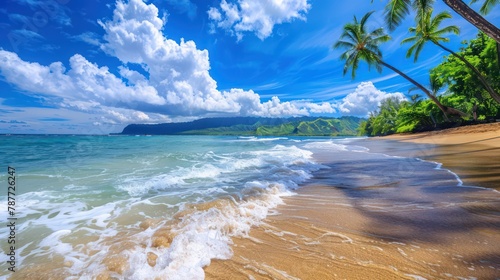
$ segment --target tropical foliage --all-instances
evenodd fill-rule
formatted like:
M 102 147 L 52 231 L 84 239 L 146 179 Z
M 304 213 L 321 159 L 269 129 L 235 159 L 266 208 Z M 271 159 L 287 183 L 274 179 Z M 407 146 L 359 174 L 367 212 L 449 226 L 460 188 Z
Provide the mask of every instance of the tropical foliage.
M 452 119 L 448 122 L 441 111 L 428 99 L 423 99 L 417 95 L 413 95 L 408 101 L 400 101 L 396 99 L 387 99 L 382 102 L 377 111 L 371 113 L 367 121 L 362 123 L 359 130 L 360 134 L 373 136 L 397 133 L 414 132 L 458 125 L 465 122 L 474 122 L 489 121 L 500 118 L 500 107 L 485 89 L 480 80 L 471 68 L 455 55 L 449 54 L 442 63 L 430 70 L 430 83 L 436 97 L 444 105 L 456 108 L 466 113 L 468 117 Z M 464 42 L 463 46 L 457 54 L 467 59 L 485 78 L 496 91 L 500 90 L 500 71 L 496 46 L 496 42 L 483 33 L 479 33 L 476 38 L 468 42 Z M 446 88 L 445 92 L 437 94 L 440 88 Z
M 435 1 L 433 0 L 388 0 L 385 10 L 385 16 L 386 22 L 390 30 L 394 30 L 410 12 L 412 8 L 417 14 L 417 19 L 420 17 L 422 12 L 427 12 L 432 6 Z M 442 0 L 446 5 L 466 20 L 500 44 L 500 29 L 487 20 L 461 0 Z M 492 7 L 500 3 L 500 0 L 481 0 L 482 4 L 480 12 L 485 15 L 491 11 Z M 471 4 L 476 2 L 479 0 L 472 0 Z
M 440 29 L 440 24 L 446 19 L 452 18 L 448 12 L 442 12 L 433 17 L 432 16 L 433 9 L 427 10 L 429 11 L 421 12 L 419 17 L 417 19 L 417 26 L 409 28 L 409 32 L 415 34 L 414 36 L 407 38 L 402 41 L 402 44 L 411 42 L 414 43 L 408 50 L 407 57 L 410 57 L 414 52 L 414 60 L 416 63 L 420 52 L 426 42 L 431 42 L 453 55 L 467 65 L 473 72 L 473 73 L 481 83 L 481 84 L 495 101 L 500 104 L 500 96 L 493 88 L 481 72 L 463 56 L 456 53 L 443 45 L 442 42 L 448 42 L 450 38 L 444 37 L 445 34 L 450 33 L 459 34 L 459 27 L 452 25 Z
M 366 30 L 366 23 L 373 12 L 369 12 L 363 16 L 360 22 L 354 15 L 354 21 L 345 25 L 339 40 L 334 44 L 334 48 L 347 49 L 341 54 L 340 59 L 345 60 L 344 75 L 352 68 L 351 75 L 354 78 L 360 61 L 365 61 L 370 66 L 374 65 L 379 72 L 382 70 L 382 66 L 390 69 L 400 75 L 426 94 L 427 97 L 432 100 L 441 111 L 445 114 L 445 118 L 449 118 L 447 114 L 465 116 L 463 112 L 452 107 L 443 105 L 429 90 L 419 83 L 395 67 L 385 62 L 382 58 L 382 54 L 379 48 L 379 45 L 390 40 L 390 36 L 385 33 L 382 27 L 376 29 L 372 31 Z
M 443 44 L 449 41 L 448 34 L 459 34 L 459 28 L 453 25 L 442 27 L 442 23 L 452 15 L 446 11 L 433 15 L 433 5 L 436 0 L 388 0 L 384 12 L 387 26 L 392 32 L 410 12 L 414 12 L 416 26 L 409 29 L 411 36 L 401 42 L 411 44 L 407 52 L 407 57 L 413 56 L 416 63 L 424 46 L 430 42 L 451 54 L 439 65 L 429 72 L 430 87 L 423 86 L 393 66 L 384 62 L 378 45 L 388 40 L 381 28 L 368 32 L 364 26 L 371 13 L 366 14 L 359 22 L 355 16 L 353 23 L 346 24 L 339 41 L 333 47 L 347 49 L 340 57 L 345 61 L 344 74 L 351 68 L 353 79 L 359 62 L 364 61 L 380 70 L 384 66 L 398 73 L 426 95 L 428 99 L 423 99 L 417 94 L 405 101 L 390 98 L 382 101 L 377 111 L 371 113 L 367 121 L 360 125 L 360 135 L 385 135 L 394 133 L 413 132 L 457 125 L 467 122 L 476 122 L 500 119 L 500 29 L 489 22 L 461 0 L 441 0 L 450 8 L 480 30 L 477 38 L 468 42 L 458 51 L 451 50 Z M 488 14 L 496 4 L 500 4 L 500 0 L 471 0 L 470 4 L 481 2 L 480 14 Z
M 417 21 L 417 27 L 409 27 L 409 32 L 415 35 L 405 39 L 400 43 L 414 43 L 408 50 L 406 56 L 408 58 L 414 55 L 414 63 L 418 60 L 419 55 L 424 46 L 428 41 L 436 44 L 440 42 L 449 42 L 449 38 L 444 35 L 451 33 L 458 35 L 460 31 L 458 27 L 453 25 L 442 28 L 440 28 L 441 23 L 446 19 L 452 18 L 449 12 L 442 12 L 433 17 L 432 16 L 433 10 L 431 9 L 428 11 L 423 13 Z

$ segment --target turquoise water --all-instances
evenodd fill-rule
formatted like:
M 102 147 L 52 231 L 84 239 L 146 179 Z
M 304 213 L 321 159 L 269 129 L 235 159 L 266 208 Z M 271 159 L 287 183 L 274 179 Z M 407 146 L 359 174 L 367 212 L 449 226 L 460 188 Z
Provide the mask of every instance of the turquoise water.
M 45 272 L 63 277 L 92 278 L 101 275 L 138 279 L 177 275 L 172 279 L 203 279 L 203 268 L 212 258 L 226 259 L 231 257 L 231 237 L 246 236 L 252 226 L 258 225 L 281 202 L 281 197 L 291 195 L 298 185 L 311 177 L 312 172 L 323 167 L 313 161 L 311 152 L 304 148 L 304 141 L 310 144 L 318 140 L 278 138 L 178 136 L 24 136 L 0 136 L 0 156 L 5 171 L 0 174 L 0 182 L 7 188 L 7 166 L 15 167 L 17 177 L 16 200 L 17 233 L 16 238 L 18 276 L 32 272 L 41 275 Z M 1 275 L 7 275 L 7 256 L 2 252 L 0 259 L 2 266 Z M 8 198 L 3 194 L 0 203 L 6 209 Z M 8 228 L 1 227 L 0 236 L 8 236 Z M 3 222 L 7 220 L 7 210 L 0 213 Z M 3 243 L 2 250 L 7 251 L 7 244 Z
M 16 273 L 9 272 L 9 227 L 1 226 L 0 278 L 29 279 L 204 279 L 204 268 L 214 259 L 231 259 L 233 238 L 251 238 L 251 228 L 260 226 L 267 216 L 277 214 L 276 207 L 283 203 L 282 197 L 295 195 L 294 191 L 315 175 L 315 180 L 322 179 L 329 185 L 339 188 L 361 209 L 371 209 L 377 213 L 404 212 L 422 218 L 421 211 L 442 207 L 446 209 L 476 199 L 470 195 L 484 192 L 497 199 L 498 193 L 478 187 L 463 186 L 459 177 L 439 164 L 410 157 L 399 157 L 373 153 L 366 148 L 358 146 L 351 139 L 331 138 L 286 138 L 183 136 L 0 136 L 0 183 L 7 191 L 8 183 L 8 165 L 16 169 L 15 214 L 16 230 Z M 8 221 L 6 190 L 0 197 L 0 220 Z M 433 196 L 421 196 L 430 192 Z

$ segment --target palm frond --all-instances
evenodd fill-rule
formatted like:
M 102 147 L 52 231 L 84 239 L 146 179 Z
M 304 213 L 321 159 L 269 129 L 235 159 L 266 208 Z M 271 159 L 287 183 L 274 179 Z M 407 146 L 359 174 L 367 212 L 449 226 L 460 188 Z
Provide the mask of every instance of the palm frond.
M 374 12 L 375 11 L 371 11 L 367 13 L 363 16 L 363 17 L 359 23 L 359 28 L 362 30 L 360 31 L 365 31 L 365 26 L 366 22 L 369 18 Z
M 409 14 L 409 9 L 411 4 L 411 0 L 390 0 L 388 4 L 386 5 L 385 10 L 385 17 L 386 23 L 389 29 L 389 30 L 393 31 L 402 21 L 404 17 L 408 14 Z
M 382 65 L 379 65 L 381 64 L 377 62 L 375 65 L 377 72 L 381 73 L 383 68 L 382 69 Z
M 356 46 L 351 42 L 345 41 L 344 41 L 337 41 L 333 46 L 334 49 L 345 48 L 352 48 Z
M 422 42 L 421 43 L 416 45 L 414 58 L 414 62 L 416 62 L 425 44 L 426 43 Z
M 416 49 L 418 42 L 413 45 L 407 50 L 406 57 L 407 58 L 411 57 L 413 54 L 415 49 Z M 417 58 L 414 58 L 414 62 L 417 61 Z
M 485 15 L 486 15 L 490 12 L 493 7 L 494 6 L 500 3 L 500 0 L 484 0 L 484 2 L 480 9 L 480 12 Z M 473 4 L 477 2 L 477 0 L 473 0 L 469 3 L 472 4 Z
M 351 78 L 354 79 L 356 74 L 356 70 L 358 69 L 359 65 L 359 52 L 356 52 L 352 57 L 352 58 L 349 64 L 350 64 L 351 70 L 352 68 L 351 74 Z M 346 64 L 347 66 L 347 61 Z
M 417 11 L 417 17 L 419 17 L 424 14 L 430 12 L 433 8 L 434 0 L 414 0 L 412 4 L 413 9 L 416 11 Z
M 408 43 L 411 43 L 416 41 L 420 38 L 416 36 L 413 36 L 411 37 L 406 38 L 401 41 L 401 45 Z
M 458 34 L 460 29 L 456 26 L 448 26 L 441 29 L 440 28 L 441 23 L 446 19 L 451 18 L 451 14 L 447 12 L 442 12 L 433 17 L 432 15 L 433 11 L 431 6 L 428 11 L 422 11 L 419 18 L 416 19 L 417 26 L 409 29 L 410 32 L 414 34 L 414 36 L 404 39 L 401 43 L 414 43 L 408 50 L 406 54 L 407 59 L 414 54 L 414 62 L 416 62 L 426 42 L 430 41 L 437 44 L 440 42 L 449 42 L 448 38 L 441 35 L 452 33 Z M 423 0 L 415 0 L 418 1 L 425 1 Z
M 387 42 L 391 40 L 391 37 L 389 35 L 385 34 L 379 34 L 375 35 L 375 34 L 371 36 L 378 36 L 374 38 L 372 38 L 372 41 L 378 44 Z
M 357 28 L 356 26 L 349 24 L 345 26 L 344 27 L 344 31 L 341 36 L 341 38 L 349 39 L 353 42 L 357 42 L 360 40 Z
M 452 33 L 456 35 L 459 35 L 460 33 L 460 28 L 456 26 L 448 26 L 444 28 L 436 31 L 437 32 L 434 32 L 435 35 L 439 35 L 447 33 Z
M 432 28 L 436 28 L 441 24 L 443 20 L 448 19 L 452 17 L 450 13 L 445 11 L 445 12 L 438 13 L 434 18 L 430 18 L 432 17 L 432 12 L 428 13 L 429 18 L 430 20 L 430 24 L 428 25 Z
M 361 21 L 358 21 L 357 17 L 354 16 L 353 22 L 344 25 L 343 31 L 338 41 L 333 46 L 334 49 L 341 48 L 346 50 L 339 58 L 345 61 L 343 72 L 344 76 L 349 71 L 351 71 L 351 77 L 354 79 L 359 66 L 360 61 L 365 61 L 368 65 L 369 70 L 374 65 L 378 71 L 381 71 L 381 67 L 380 63 L 382 54 L 380 50 L 379 45 L 390 40 L 390 36 L 386 34 L 382 28 L 378 28 L 369 32 L 366 29 L 366 25 L 369 18 L 374 12 L 369 12 L 362 17 Z
M 383 28 L 384 27 L 379 27 L 381 28 L 378 28 L 369 33 L 370 36 L 381 37 L 385 35 L 389 36 L 385 33 L 385 32 Z

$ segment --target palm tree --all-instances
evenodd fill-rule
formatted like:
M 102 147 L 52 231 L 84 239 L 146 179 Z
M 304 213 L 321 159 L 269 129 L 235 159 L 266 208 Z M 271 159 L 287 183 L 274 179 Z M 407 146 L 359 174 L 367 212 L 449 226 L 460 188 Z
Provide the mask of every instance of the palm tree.
M 461 0 L 443 0 L 443 2 L 470 23 L 493 39 L 498 43 L 500 43 L 500 29 L 487 20 L 478 13 L 476 12 Z M 490 7 L 493 5 L 498 3 L 498 1 L 485 0 L 485 2 L 492 2 L 493 4 L 488 6 Z
M 426 12 L 432 9 L 432 5 L 434 4 L 435 0 L 412 0 L 414 1 L 406 0 L 389 0 L 389 1 L 385 8 L 385 19 L 389 30 L 394 31 L 395 28 L 400 25 L 400 24 L 406 15 L 409 14 L 411 8 L 417 12 L 417 19 L 421 17 L 422 12 Z
M 382 27 L 368 32 L 365 25 L 368 19 L 374 11 L 367 13 L 359 22 L 354 15 L 354 23 L 347 23 L 344 27 L 339 40 L 332 46 L 336 49 L 343 48 L 348 50 L 341 54 L 340 58 L 345 61 L 345 65 L 343 71 L 344 76 L 351 68 L 351 75 L 354 79 L 360 61 L 364 60 L 369 66 L 375 66 L 380 73 L 383 65 L 397 73 L 424 92 L 439 108 L 445 114 L 451 114 L 465 116 L 463 112 L 443 105 L 429 90 L 396 68 L 388 64 L 382 60 L 382 54 L 379 48 L 379 45 L 390 40 L 390 36 L 385 33 Z
M 419 55 L 425 44 L 430 41 L 459 59 L 463 62 L 473 71 L 484 87 L 493 99 L 500 104 L 500 96 L 491 86 L 486 80 L 486 79 L 477 68 L 472 65 L 466 58 L 456 53 L 442 45 L 440 42 L 448 42 L 449 38 L 443 36 L 444 34 L 453 33 L 458 35 L 460 31 L 458 27 L 453 25 L 438 29 L 443 20 L 451 18 L 451 14 L 447 12 L 442 12 L 433 17 L 432 16 L 432 9 L 428 11 L 422 11 L 421 15 L 417 21 L 417 26 L 409 28 L 409 32 L 414 34 L 414 36 L 404 39 L 401 43 L 414 43 L 408 50 L 406 55 L 408 59 L 414 53 L 414 61 L 417 61 Z
M 500 4 L 500 0 L 485 0 L 481 8 L 480 7 L 480 12 L 484 15 L 486 15 L 491 11 L 492 7 L 498 4 Z M 500 68 L 500 41 L 496 40 L 497 54 L 497 63 Z M 477 2 L 477 0 L 471 0 L 471 4 L 473 4 Z
M 399 25 L 403 19 L 409 12 L 412 7 L 415 11 L 422 10 L 426 10 L 430 8 L 434 2 L 434 0 L 389 0 L 389 2 L 386 6 L 385 11 L 387 24 L 390 30 L 394 30 Z M 497 42 L 500 43 L 500 29 L 492 24 L 462 1 L 460 0 L 443 0 L 443 2 L 458 14 L 482 31 Z M 484 0 L 487 7 L 486 12 L 494 5 L 498 4 L 499 0 Z M 472 4 L 478 0 L 472 0 Z

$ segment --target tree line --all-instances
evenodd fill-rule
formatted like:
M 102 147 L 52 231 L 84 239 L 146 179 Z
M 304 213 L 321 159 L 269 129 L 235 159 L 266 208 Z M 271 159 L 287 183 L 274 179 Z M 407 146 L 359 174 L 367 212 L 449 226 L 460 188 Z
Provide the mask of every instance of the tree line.
M 401 44 L 411 44 L 407 52 L 407 57 L 413 57 L 416 63 L 425 44 L 431 43 L 449 53 L 446 60 L 430 71 L 428 86 L 424 86 L 397 68 L 384 61 L 379 46 L 391 39 L 382 27 L 367 31 L 367 23 L 373 12 L 366 13 L 359 21 L 355 15 L 353 22 L 345 24 L 340 38 L 332 47 L 345 50 L 340 57 L 345 63 L 343 73 L 350 72 L 353 79 L 361 61 L 373 66 L 380 72 L 383 67 L 389 68 L 407 80 L 425 95 L 426 99 L 418 94 L 411 95 L 410 100 L 404 101 L 393 98 L 384 100 L 377 111 L 371 113 L 367 121 L 360 126 L 360 133 L 368 135 L 385 135 L 393 133 L 412 132 L 448 126 L 457 122 L 486 120 L 490 118 L 498 118 L 500 99 L 500 42 L 490 33 L 480 31 L 477 37 L 469 42 L 463 42 L 464 46 L 457 52 L 445 47 L 449 34 L 459 34 L 459 27 L 452 25 L 442 27 L 444 21 L 451 18 L 451 14 L 446 11 L 434 15 L 433 5 L 434 1 L 424 0 L 389 0 L 385 10 L 386 24 L 392 31 L 411 10 L 415 10 L 415 26 L 408 29 L 412 36 L 403 40 Z M 485 0 L 480 11 L 487 14 L 500 1 L 496 0 Z M 481 17 L 482 21 L 475 21 L 479 30 L 484 30 L 485 20 Z M 476 17 L 476 12 L 469 8 L 474 14 L 458 13 L 471 22 L 467 17 Z M 448 89 L 443 95 L 437 93 L 444 88 Z M 444 1 L 449 7 L 448 2 L 460 2 L 465 5 L 462 1 Z

